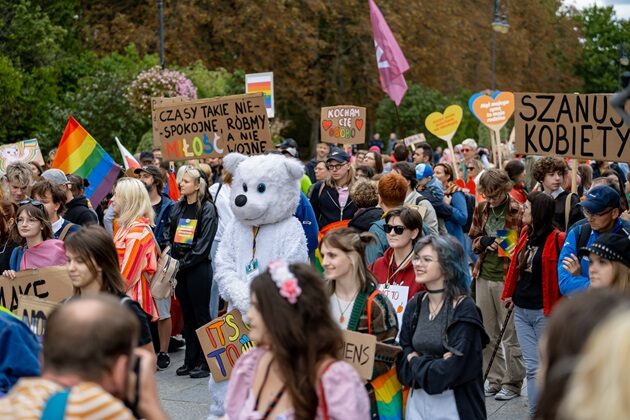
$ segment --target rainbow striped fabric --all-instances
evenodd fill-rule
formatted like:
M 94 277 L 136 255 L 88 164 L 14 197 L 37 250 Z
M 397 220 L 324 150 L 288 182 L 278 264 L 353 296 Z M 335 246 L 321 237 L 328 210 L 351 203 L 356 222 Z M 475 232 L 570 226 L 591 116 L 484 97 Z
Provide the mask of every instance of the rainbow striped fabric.
M 501 257 L 507 257 L 511 259 L 512 257 L 518 241 L 518 232 L 515 230 L 508 230 L 505 229 L 497 231 L 497 237 L 499 241 L 498 255 Z
M 98 205 L 103 198 L 110 192 L 121 170 L 112 158 L 96 141 L 74 118 L 70 115 L 51 167 L 62 170 L 65 174 L 73 173 L 87 179 L 90 185 L 86 188 L 85 195 L 94 205 Z
M 374 390 L 378 409 L 378 416 L 380 420 L 400 420 L 403 418 L 405 397 L 402 387 L 398 379 L 395 366 L 387 372 L 381 375 L 370 382 Z

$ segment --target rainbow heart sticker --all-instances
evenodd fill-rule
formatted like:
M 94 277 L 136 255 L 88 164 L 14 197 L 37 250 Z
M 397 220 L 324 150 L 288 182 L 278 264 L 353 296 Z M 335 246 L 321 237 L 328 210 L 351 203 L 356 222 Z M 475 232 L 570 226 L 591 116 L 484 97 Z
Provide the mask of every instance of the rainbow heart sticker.
M 482 92 L 472 95 L 468 103 L 470 110 L 479 121 L 487 127 L 494 130 L 498 130 L 504 126 L 513 114 L 515 105 L 513 92 L 507 92 L 495 91 L 489 96 Z
M 450 105 L 445 109 L 443 113 L 439 112 L 434 112 L 427 116 L 425 120 L 425 126 L 429 132 L 445 141 L 450 141 L 456 132 L 462 120 L 463 114 L 462 108 L 458 105 Z

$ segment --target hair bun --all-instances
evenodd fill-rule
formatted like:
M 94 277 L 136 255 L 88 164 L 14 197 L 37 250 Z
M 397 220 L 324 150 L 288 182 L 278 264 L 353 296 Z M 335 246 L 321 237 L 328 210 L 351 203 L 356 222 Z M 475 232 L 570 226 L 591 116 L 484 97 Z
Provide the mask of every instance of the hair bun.
M 376 242 L 376 236 L 373 234 L 369 232 L 362 232 L 360 233 L 359 234 L 359 238 L 361 242 L 365 245 Z

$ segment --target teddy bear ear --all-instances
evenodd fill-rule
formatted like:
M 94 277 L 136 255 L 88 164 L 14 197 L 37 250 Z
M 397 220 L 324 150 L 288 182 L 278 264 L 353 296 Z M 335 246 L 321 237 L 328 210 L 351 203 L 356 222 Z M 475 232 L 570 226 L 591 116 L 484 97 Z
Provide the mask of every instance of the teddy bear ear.
M 285 158 L 283 163 L 287 170 L 291 178 L 297 180 L 301 179 L 304 175 L 304 168 L 302 164 L 298 160 L 294 159 L 289 159 Z
M 248 157 L 239 153 L 230 153 L 223 158 L 223 166 L 226 170 L 232 174 L 235 174 L 235 172 L 240 163 Z

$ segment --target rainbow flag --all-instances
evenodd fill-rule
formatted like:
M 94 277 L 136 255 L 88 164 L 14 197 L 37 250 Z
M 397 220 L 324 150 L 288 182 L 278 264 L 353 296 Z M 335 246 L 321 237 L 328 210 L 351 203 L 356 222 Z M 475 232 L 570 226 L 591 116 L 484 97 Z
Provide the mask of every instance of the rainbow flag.
M 111 190 L 121 170 L 112 158 L 96 141 L 74 118 L 70 115 L 51 167 L 59 169 L 68 174 L 73 173 L 87 179 L 90 185 L 86 188 L 85 195 L 94 205 L 98 205 L 101 201 Z
M 370 382 L 374 390 L 378 409 L 378 416 L 380 420 L 401 420 L 404 416 L 406 397 L 406 393 L 398 380 L 396 368 L 392 368 L 387 372 L 381 375 Z
M 497 231 L 497 237 L 500 241 L 498 251 L 498 256 L 512 258 L 516 246 L 518 242 L 518 232 L 515 230 L 507 230 L 503 229 Z
M 268 118 L 273 118 L 275 113 L 274 102 L 273 72 L 264 73 L 246 74 L 246 93 L 263 93 L 264 97 L 265 105 L 268 114 Z

